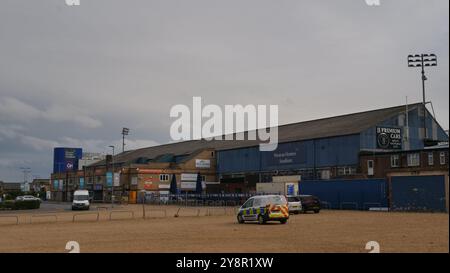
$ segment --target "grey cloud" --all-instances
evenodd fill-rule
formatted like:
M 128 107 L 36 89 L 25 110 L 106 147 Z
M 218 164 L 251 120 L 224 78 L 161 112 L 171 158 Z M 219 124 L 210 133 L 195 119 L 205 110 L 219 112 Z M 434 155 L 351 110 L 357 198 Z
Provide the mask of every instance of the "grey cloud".
M 51 171 L 52 144 L 84 146 L 85 150 L 109 152 L 107 146 L 113 144 L 120 148 L 120 131 L 123 126 L 131 128 L 129 148 L 170 142 L 169 131 L 170 126 L 169 109 L 176 104 L 192 104 L 192 96 L 202 96 L 204 104 L 279 104 L 281 124 L 402 104 L 407 96 L 410 102 L 421 101 L 420 72 L 406 67 L 406 56 L 411 53 L 432 52 L 439 56 L 439 67 L 428 70 L 427 95 L 433 102 L 439 122 L 447 129 L 449 125 L 448 80 L 449 68 L 448 19 L 449 2 L 445 0 L 412 0 L 382 1 L 381 7 L 368 7 L 363 0 L 249 0 L 245 1 L 173 0 L 109 0 L 81 1 L 80 7 L 66 7 L 63 0 L 4 0 L 0 10 L 0 128 L 0 159 L 14 159 L 15 165 L 28 164 L 43 177 Z M 0 179 L 21 179 L 20 171 L 0 168 Z M 20 134 L 22 138 L 9 137 L 13 132 Z

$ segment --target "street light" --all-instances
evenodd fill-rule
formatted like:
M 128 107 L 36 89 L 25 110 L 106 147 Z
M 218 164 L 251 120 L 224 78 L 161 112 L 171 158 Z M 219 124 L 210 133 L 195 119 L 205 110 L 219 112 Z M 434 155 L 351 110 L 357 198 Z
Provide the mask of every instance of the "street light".
M 124 152 L 125 142 L 125 135 L 129 135 L 129 128 L 123 128 L 122 131 L 123 140 L 122 147 L 122 152 Z
M 425 81 L 429 79 L 425 76 L 425 67 L 432 67 L 437 66 L 437 56 L 434 54 L 417 54 L 415 55 L 408 55 L 408 67 L 420 67 L 421 69 L 422 78 L 423 100 L 423 120 L 424 136 L 424 140 L 428 139 L 427 138 L 426 121 L 426 108 L 425 85 Z M 424 144 L 425 146 L 425 141 Z
M 113 196 L 114 192 L 113 194 L 114 186 L 114 162 L 115 150 L 115 146 L 111 145 L 108 147 L 112 148 L 112 178 L 113 182 L 112 180 L 111 191 L 111 204 L 113 208 Z

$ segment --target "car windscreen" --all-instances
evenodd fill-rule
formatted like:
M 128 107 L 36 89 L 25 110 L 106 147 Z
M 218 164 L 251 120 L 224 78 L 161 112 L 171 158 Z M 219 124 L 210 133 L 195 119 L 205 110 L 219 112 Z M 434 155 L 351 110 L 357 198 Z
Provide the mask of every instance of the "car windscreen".
M 287 201 L 285 200 L 287 199 L 283 196 L 270 196 L 268 197 L 264 197 L 263 201 L 261 202 L 264 203 L 266 205 L 270 204 L 273 205 L 285 205 Z
M 84 201 L 89 200 L 89 196 L 87 195 L 75 195 L 74 198 L 74 200 L 79 201 Z

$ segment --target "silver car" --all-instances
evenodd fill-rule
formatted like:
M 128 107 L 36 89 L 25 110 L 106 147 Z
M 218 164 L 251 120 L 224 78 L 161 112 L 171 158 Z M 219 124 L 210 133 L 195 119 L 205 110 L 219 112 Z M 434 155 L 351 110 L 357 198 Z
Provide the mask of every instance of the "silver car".
M 24 196 L 20 196 L 16 197 L 16 201 L 41 201 L 41 199 L 30 195 L 26 195 Z
M 302 210 L 302 206 L 301 202 L 300 197 L 296 196 L 287 196 L 287 198 L 289 210 L 290 213 L 299 214 Z

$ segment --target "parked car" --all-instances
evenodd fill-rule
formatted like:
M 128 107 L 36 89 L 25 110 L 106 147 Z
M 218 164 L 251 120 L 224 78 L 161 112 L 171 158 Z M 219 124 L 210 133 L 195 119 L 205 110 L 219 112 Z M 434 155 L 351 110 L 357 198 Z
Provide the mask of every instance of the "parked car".
M 301 195 L 299 196 L 302 206 L 302 212 L 307 213 L 305 212 L 312 211 L 315 213 L 319 213 L 321 209 L 321 203 L 319 198 L 315 196 L 309 195 Z
M 301 212 L 302 212 L 302 206 L 301 201 L 299 196 L 287 196 L 288 205 L 289 209 L 289 213 L 298 214 Z
M 30 195 L 26 195 L 24 196 L 17 196 L 15 200 L 18 201 L 41 201 L 41 199 Z
M 74 193 L 72 205 L 72 210 L 76 210 L 81 209 L 89 210 L 90 206 L 90 202 L 89 191 L 85 190 L 78 190 L 74 192 Z
M 263 196 L 255 196 L 248 199 L 240 208 L 237 217 L 238 223 L 242 224 L 248 221 L 256 221 L 260 224 L 264 224 L 269 221 L 278 221 L 282 224 L 285 224 L 289 218 L 289 210 L 287 201 L 285 196 L 279 195 L 267 195 Z

